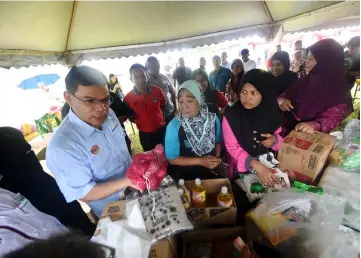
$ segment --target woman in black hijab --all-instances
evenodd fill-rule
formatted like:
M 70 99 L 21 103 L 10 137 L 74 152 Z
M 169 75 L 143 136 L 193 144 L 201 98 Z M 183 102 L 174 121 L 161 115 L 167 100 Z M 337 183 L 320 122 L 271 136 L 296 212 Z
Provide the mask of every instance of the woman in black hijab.
M 240 100 L 233 105 L 226 111 L 222 124 L 224 142 L 228 152 L 237 162 L 237 166 L 238 172 L 243 172 L 255 170 L 261 182 L 265 185 L 272 185 L 275 179 L 272 171 L 257 160 L 257 157 L 268 152 L 269 149 L 277 151 L 282 139 L 279 135 L 281 131 L 281 117 L 275 94 L 269 86 L 269 76 L 267 72 L 259 69 L 254 69 L 249 71 L 244 75 L 241 85 Z
M 295 72 L 291 71 L 290 70 L 290 59 L 288 53 L 284 51 L 279 51 L 274 54 L 271 59 L 270 70 L 271 81 L 270 86 L 275 90 L 277 97 L 284 93 L 298 78 L 298 76 Z

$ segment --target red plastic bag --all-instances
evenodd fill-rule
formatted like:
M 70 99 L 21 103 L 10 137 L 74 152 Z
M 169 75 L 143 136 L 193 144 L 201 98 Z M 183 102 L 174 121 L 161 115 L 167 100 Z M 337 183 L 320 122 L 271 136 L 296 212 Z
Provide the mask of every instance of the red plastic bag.
M 160 144 L 151 151 L 146 152 L 139 154 L 134 155 L 131 166 L 129 168 L 126 173 L 127 176 L 133 184 L 137 186 L 141 191 L 147 189 L 147 181 L 149 184 L 149 188 L 152 190 L 156 190 L 159 186 L 162 180 L 167 174 L 167 162 L 164 151 L 164 147 Z

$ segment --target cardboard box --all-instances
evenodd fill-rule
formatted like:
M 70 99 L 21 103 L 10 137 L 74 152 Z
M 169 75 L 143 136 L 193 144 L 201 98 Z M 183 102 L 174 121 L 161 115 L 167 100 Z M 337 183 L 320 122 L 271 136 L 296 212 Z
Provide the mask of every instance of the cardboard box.
M 170 238 L 159 241 L 153 245 L 152 245 L 148 258 L 176 258 L 177 256 L 176 241 L 175 237 L 170 237 Z
M 175 258 L 177 257 L 176 246 L 176 240 L 174 237 L 170 237 L 170 238 L 159 241 L 152 245 L 152 246 L 149 253 L 149 258 Z M 101 215 L 100 219 L 107 217 L 110 217 L 111 221 L 116 221 L 122 219 L 124 216 L 125 211 L 126 207 L 126 202 L 127 201 L 123 200 L 122 201 L 118 201 L 109 203 L 105 206 Z M 94 233 L 97 234 L 97 231 Z
M 278 161 L 280 162 L 279 166 L 281 170 L 289 175 L 290 180 L 297 180 L 309 184 L 311 184 L 315 182 L 319 174 L 322 170 L 333 147 L 336 140 L 336 137 L 324 133 L 316 132 L 312 134 L 300 132 L 292 131 L 284 140 L 281 145 L 278 154 Z
M 202 180 L 202 184 L 206 189 L 206 207 L 202 208 L 190 208 L 186 210 L 187 216 L 194 226 L 204 225 L 221 224 L 236 225 L 236 217 L 237 209 L 235 200 L 233 194 L 232 188 L 229 180 L 225 178 L 224 179 L 220 179 Z M 228 192 L 232 194 L 233 198 L 233 206 L 229 208 L 221 207 L 217 207 L 217 196 L 220 192 L 223 186 L 227 186 Z M 190 192 L 191 190 L 191 186 L 193 181 L 185 181 L 185 185 Z
M 191 258 L 190 254 L 191 250 L 194 246 L 205 246 L 209 245 L 211 254 L 210 257 L 217 258 L 223 258 L 234 257 L 234 251 L 233 242 L 239 235 L 242 239 L 244 236 L 244 232 L 243 227 L 233 227 L 231 228 L 209 229 L 187 232 L 183 234 L 183 258 Z

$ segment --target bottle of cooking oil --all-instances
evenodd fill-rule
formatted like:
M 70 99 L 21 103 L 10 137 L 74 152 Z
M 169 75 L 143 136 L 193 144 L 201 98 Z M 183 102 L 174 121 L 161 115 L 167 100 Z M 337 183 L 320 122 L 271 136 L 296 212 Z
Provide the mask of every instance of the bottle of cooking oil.
M 231 194 L 229 193 L 228 192 L 228 188 L 225 186 L 224 185 L 221 189 L 221 191 L 217 196 L 217 203 L 218 207 L 232 207 L 233 203 L 233 199 Z
M 206 205 L 206 191 L 205 187 L 201 184 L 201 180 L 198 178 L 197 178 L 192 185 L 192 203 L 194 207 L 205 207 Z
M 184 179 L 179 179 L 178 183 L 179 185 L 179 189 L 183 189 L 184 193 L 184 197 L 185 197 L 189 204 L 191 204 L 191 199 L 189 190 L 187 189 L 184 183 Z
M 186 209 L 190 208 L 189 202 L 186 200 L 185 194 L 183 190 L 184 189 L 179 188 L 178 190 L 184 207 Z

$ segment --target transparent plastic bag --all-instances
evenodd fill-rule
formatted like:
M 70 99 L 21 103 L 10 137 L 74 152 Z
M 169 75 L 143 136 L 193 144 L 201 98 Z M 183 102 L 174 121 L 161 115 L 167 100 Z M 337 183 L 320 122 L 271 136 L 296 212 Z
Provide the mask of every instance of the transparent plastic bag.
M 157 241 L 184 231 L 193 229 L 193 225 L 190 222 L 187 216 L 181 199 L 177 188 L 173 180 L 167 175 L 162 181 L 160 186 L 157 190 L 145 191 L 143 193 L 135 192 L 131 195 L 127 197 L 127 209 L 130 209 L 136 205 L 139 205 L 145 225 L 146 231 L 150 236 L 151 242 L 153 243 Z
M 329 157 L 330 163 L 337 166 L 341 167 L 343 170 L 351 172 L 358 172 L 359 174 L 360 168 L 360 145 L 352 143 L 348 143 L 344 142 L 343 143 L 339 145 L 336 149 L 332 151 Z
M 249 216 L 273 245 L 282 253 L 291 257 L 318 257 L 328 248 L 336 233 L 343 217 L 344 204 L 338 200 L 325 195 L 320 195 L 307 192 L 295 192 L 291 188 L 281 192 L 273 192 L 265 194 L 259 206 L 249 213 Z
M 360 120 L 356 119 L 351 119 L 346 125 L 343 132 L 343 141 L 346 143 L 360 144 Z
M 345 203 L 345 208 L 344 215 L 343 224 L 356 230 L 360 230 L 360 174 L 347 172 L 340 168 L 335 166 L 328 166 L 325 171 L 323 176 L 320 181 L 319 186 L 323 188 L 325 193 L 339 199 Z

